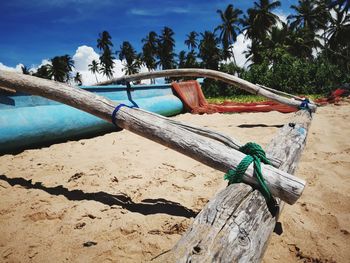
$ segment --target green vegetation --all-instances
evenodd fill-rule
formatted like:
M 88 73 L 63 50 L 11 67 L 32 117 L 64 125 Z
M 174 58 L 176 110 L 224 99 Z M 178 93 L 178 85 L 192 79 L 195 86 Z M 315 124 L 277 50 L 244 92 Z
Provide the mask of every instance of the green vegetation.
M 211 97 L 207 98 L 207 100 L 209 103 L 220 104 L 226 101 L 231 102 L 243 103 L 258 102 L 262 102 L 268 100 L 265 98 L 260 96 L 254 95 L 234 95 L 236 96 L 220 97 Z M 325 97 L 324 96 L 324 94 L 306 94 L 302 96 L 309 98 L 309 99 L 313 100 Z
M 224 10 L 217 10 L 218 24 L 214 31 L 209 30 L 199 33 L 192 31 L 186 35 L 185 44 L 189 51 L 182 50 L 176 55 L 175 50 L 175 33 L 170 27 L 164 27 L 159 34 L 151 30 L 142 41 L 143 45 L 140 53 L 127 41 L 123 41 L 120 47 L 120 51 L 114 52 L 112 38 L 107 31 L 100 32 L 96 47 L 101 51 L 99 61 L 94 61 L 89 65 L 89 69 L 97 78 L 96 73 L 102 73 L 109 78 L 113 77 L 114 53 L 123 61 L 125 74 L 133 74 L 139 72 L 141 66 L 146 66 L 148 70 L 180 68 L 204 68 L 222 71 L 256 83 L 293 94 L 313 94 L 326 93 L 339 86 L 350 81 L 350 25 L 349 2 L 341 0 L 334 1 L 324 0 L 299 0 L 297 5 L 292 5 L 293 14 L 289 15 L 287 23 L 280 21 L 279 17 L 274 13 L 275 9 L 281 5 L 280 1 L 258 0 L 245 12 L 236 8 L 231 3 Z M 71 71 L 74 65 L 69 55 L 52 58 L 50 65 L 44 65 L 33 75 L 44 78 L 65 82 L 72 78 Z M 205 80 L 203 84 L 203 91 L 207 97 L 230 97 L 247 93 L 212 80 Z M 250 64 L 242 68 L 237 65 L 232 48 L 239 34 L 243 34 L 251 42 L 245 55 Z M 22 70 L 24 74 L 31 74 L 25 66 Z
M 233 102 L 243 103 L 258 102 L 266 101 L 267 99 L 263 97 L 255 95 L 234 95 L 236 96 L 220 97 L 216 97 L 212 98 L 212 97 L 207 98 L 207 101 L 210 103 L 220 104 L 226 101 Z

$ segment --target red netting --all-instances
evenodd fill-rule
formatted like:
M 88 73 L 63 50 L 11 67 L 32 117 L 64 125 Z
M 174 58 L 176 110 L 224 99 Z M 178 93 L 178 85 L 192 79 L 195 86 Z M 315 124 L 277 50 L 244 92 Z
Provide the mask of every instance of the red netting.
M 342 97 L 346 97 L 350 95 L 350 91 L 346 89 L 337 89 L 332 92 L 331 93 L 327 98 L 322 98 L 314 100 L 319 104 L 323 105 L 331 103 L 335 104 L 339 102 L 340 101 Z
M 237 112 L 260 112 L 277 111 L 285 113 L 295 112 L 297 109 L 289 106 L 277 103 L 278 102 L 269 101 L 254 103 L 243 103 L 225 102 L 221 104 L 209 104 L 206 100 L 201 88 L 198 82 L 193 80 L 194 81 L 187 81 L 178 83 L 174 82 L 172 84 L 173 88 L 180 98 L 184 104 L 186 110 L 192 113 L 202 114 L 205 113 L 214 113 Z

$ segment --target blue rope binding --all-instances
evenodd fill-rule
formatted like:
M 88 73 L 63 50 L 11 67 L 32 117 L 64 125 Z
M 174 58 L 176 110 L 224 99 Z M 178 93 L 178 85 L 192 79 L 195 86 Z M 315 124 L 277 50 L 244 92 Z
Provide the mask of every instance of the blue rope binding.
M 309 109 L 309 104 L 310 102 L 308 98 L 304 98 L 306 99 L 303 99 L 299 107 L 299 109 Z
M 135 108 L 139 108 L 137 106 L 133 105 L 134 106 L 129 106 L 125 104 L 122 103 L 122 104 L 117 105 L 113 111 L 112 116 L 111 114 L 112 122 L 113 124 L 119 128 L 121 128 L 117 125 L 116 120 L 116 115 L 118 111 L 119 111 L 121 107 Z

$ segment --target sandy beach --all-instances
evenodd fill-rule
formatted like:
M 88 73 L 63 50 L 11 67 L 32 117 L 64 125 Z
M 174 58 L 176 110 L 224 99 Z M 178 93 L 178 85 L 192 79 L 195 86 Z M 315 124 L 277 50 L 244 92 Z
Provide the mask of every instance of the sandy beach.
M 215 193 L 226 186 L 222 173 L 167 148 L 126 131 L 120 131 L 93 138 L 57 144 L 39 149 L 27 150 L 19 154 L 0 156 L 0 262 L 148 262 L 174 245 L 191 223 L 194 217 Z M 319 108 L 311 127 L 307 143 L 295 175 L 307 180 L 307 187 L 298 202 L 292 206 L 286 205 L 280 220 L 284 230 L 281 236 L 273 234 L 263 262 L 350 262 L 350 103 L 344 103 L 339 106 L 331 105 Z M 195 115 L 185 114 L 173 117 L 177 120 L 223 132 L 244 142 L 253 141 L 265 146 L 291 115 L 275 112 L 262 113 Z

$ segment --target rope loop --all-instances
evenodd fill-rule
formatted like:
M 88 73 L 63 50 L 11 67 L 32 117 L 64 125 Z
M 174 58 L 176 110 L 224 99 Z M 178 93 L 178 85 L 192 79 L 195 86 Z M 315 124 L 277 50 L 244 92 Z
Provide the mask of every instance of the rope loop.
M 122 107 L 134 108 L 136 107 L 135 105 L 131 106 L 129 106 L 125 104 L 121 103 L 122 104 L 117 105 L 113 111 L 111 117 L 112 123 L 119 128 L 120 128 L 116 123 L 116 115 L 117 113 L 120 109 Z
M 299 104 L 299 109 L 301 109 L 310 110 L 309 106 L 310 100 L 308 98 L 304 98 L 301 102 L 300 106 Z
M 254 175 L 258 181 L 261 188 L 261 191 L 266 200 L 269 201 L 272 199 L 272 195 L 263 177 L 261 169 L 261 162 L 267 164 L 271 164 L 267 158 L 265 153 L 261 146 L 253 142 L 249 142 L 238 149 L 242 152 L 246 154 L 246 155 L 238 165 L 235 170 L 230 169 L 225 175 L 224 179 L 229 181 L 229 185 L 235 183 L 239 183 L 243 181 L 243 177 L 247 169 L 252 162 L 254 165 Z

